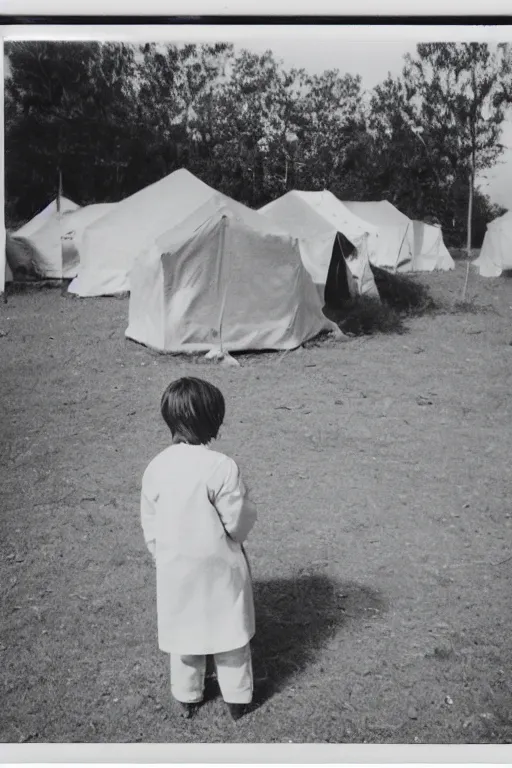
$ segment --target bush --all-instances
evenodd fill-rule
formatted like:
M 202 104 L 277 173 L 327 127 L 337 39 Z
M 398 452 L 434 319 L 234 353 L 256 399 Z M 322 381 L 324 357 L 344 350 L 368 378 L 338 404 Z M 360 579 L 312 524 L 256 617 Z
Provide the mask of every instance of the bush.
M 427 287 L 418 283 L 412 278 L 402 274 L 393 274 L 381 268 L 371 265 L 375 280 L 382 302 L 402 315 L 415 316 L 434 311 L 438 308 Z
M 394 308 L 380 301 L 376 297 L 364 296 L 359 296 L 343 304 L 340 308 L 335 309 L 324 307 L 324 312 L 328 318 L 337 324 L 342 332 L 356 336 L 371 335 L 378 333 L 405 333 L 405 328 L 401 318 Z
M 403 320 L 406 316 L 416 316 L 437 311 L 439 307 L 426 287 L 418 283 L 409 276 L 391 273 L 381 268 L 371 265 L 381 300 L 368 296 L 359 296 L 344 302 L 338 307 L 324 307 L 324 313 L 329 319 L 333 320 L 344 333 L 357 336 L 381 333 L 389 334 L 394 333 L 401 334 L 406 331 Z

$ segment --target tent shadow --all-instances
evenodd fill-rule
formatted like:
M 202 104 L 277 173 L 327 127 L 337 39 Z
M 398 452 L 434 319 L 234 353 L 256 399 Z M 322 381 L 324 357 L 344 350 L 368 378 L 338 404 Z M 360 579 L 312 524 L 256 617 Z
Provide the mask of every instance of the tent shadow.
M 331 639 L 338 629 L 352 622 L 373 617 L 386 609 L 386 604 L 381 594 L 366 586 L 355 583 L 338 583 L 323 574 L 304 574 L 294 578 L 259 581 L 254 584 L 256 616 L 256 634 L 252 644 L 255 685 L 254 706 L 259 706 L 284 687 L 290 677 L 306 669 L 315 659 L 317 653 Z

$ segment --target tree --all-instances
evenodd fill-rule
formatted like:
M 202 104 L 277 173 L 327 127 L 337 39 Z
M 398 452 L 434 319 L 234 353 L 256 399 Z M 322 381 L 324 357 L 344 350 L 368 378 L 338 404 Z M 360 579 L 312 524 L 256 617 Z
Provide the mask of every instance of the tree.
M 191 170 L 202 164 L 197 162 L 198 144 L 208 141 L 208 135 L 198 135 L 197 110 L 202 108 L 225 77 L 233 49 L 231 45 L 219 43 L 212 45 L 186 45 L 182 46 L 147 44 L 139 49 L 137 106 L 136 110 L 141 131 L 144 136 L 141 163 L 147 170 L 146 183 L 150 183 L 185 164 Z
M 195 113 L 191 125 L 198 139 L 197 154 L 210 183 L 230 195 L 256 208 L 273 197 L 282 194 L 294 183 L 294 155 L 302 73 L 298 71 L 285 72 L 269 50 L 261 55 L 242 50 L 230 63 L 229 74 L 216 88 L 202 94 L 194 109 Z
M 448 170 L 444 159 L 417 122 L 417 116 L 411 113 L 411 92 L 405 78 L 388 76 L 384 82 L 376 86 L 370 96 L 367 120 L 367 139 L 362 168 L 364 183 L 363 197 L 367 199 L 386 198 L 413 219 L 424 219 L 429 216 L 438 218 L 441 211 L 446 210 L 442 203 L 446 203 Z
M 359 79 L 350 75 L 342 76 L 336 71 L 328 71 L 316 76 L 308 76 L 304 70 L 286 70 L 269 50 L 261 55 L 242 50 L 231 62 L 230 75 L 215 91 L 196 105 L 194 125 L 202 138 L 210 183 L 247 204 L 258 207 L 293 188 L 340 190 L 354 171 L 354 155 L 360 144 L 363 122 Z
M 360 77 L 349 74 L 341 75 L 338 70 L 329 70 L 322 73 L 305 79 L 306 90 L 303 101 L 303 111 L 299 150 L 302 161 L 302 180 L 307 189 L 330 189 L 336 194 L 346 194 L 354 183 L 361 157 L 361 150 L 364 145 L 365 121 Z
M 56 194 L 59 170 L 63 173 L 65 193 L 80 203 L 120 199 L 117 195 L 130 160 L 126 148 L 133 139 L 136 123 L 133 112 L 135 63 L 133 48 L 123 44 L 99 43 L 30 41 L 5 44 L 10 63 L 10 74 L 5 83 L 6 116 L 6 186 L 9 218 L 17 220 L 31 216 Z
M 472 240 L 473 201 L 477 174 L 495 164 L 503 149 L 499 141 L 505 115 L 503 104 L 498 97 L 503 87 L 503 81 L 509 77 L 502 50 L 491 51 L 487 44 L 473 43 L 430 43 L 417 45 L 417 59 L 407 55 L 404 78 L 410 90 L 409 106 L 416 124 L 422 126 L 427 134 L 430 146 L 435 148 L 438 155 L 449 162 L 452 180 L 465 176 L 467 180 L 467 252 L 469 261 Z

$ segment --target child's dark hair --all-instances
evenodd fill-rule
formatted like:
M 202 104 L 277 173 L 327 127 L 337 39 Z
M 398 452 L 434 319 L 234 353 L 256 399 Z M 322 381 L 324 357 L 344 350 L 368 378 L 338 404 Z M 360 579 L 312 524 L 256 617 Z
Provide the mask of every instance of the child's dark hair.
M 161 415 L 172 433 L 174 442 L 185 442 L 196 445 L 205 444 L 216 438 L 225 416 L 225 402 L 221 391 L 211 383 L 194 377 L 184 377 L 170 383 L 163 394 L 161 401 Z

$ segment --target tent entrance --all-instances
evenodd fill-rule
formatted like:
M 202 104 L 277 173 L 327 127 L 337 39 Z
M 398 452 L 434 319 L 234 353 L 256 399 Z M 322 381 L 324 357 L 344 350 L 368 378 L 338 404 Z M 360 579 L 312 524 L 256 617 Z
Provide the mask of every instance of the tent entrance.
M 325 286 L 324 293 L 324 299 L 326 307 L 330 309 L 341 309 L 351 298 L 354 294 L 355 285 L 347 263 L 348 258 L 355 252 L 355 247 L 342 232 L 337 232 L 333 245 L 332 253 Z

